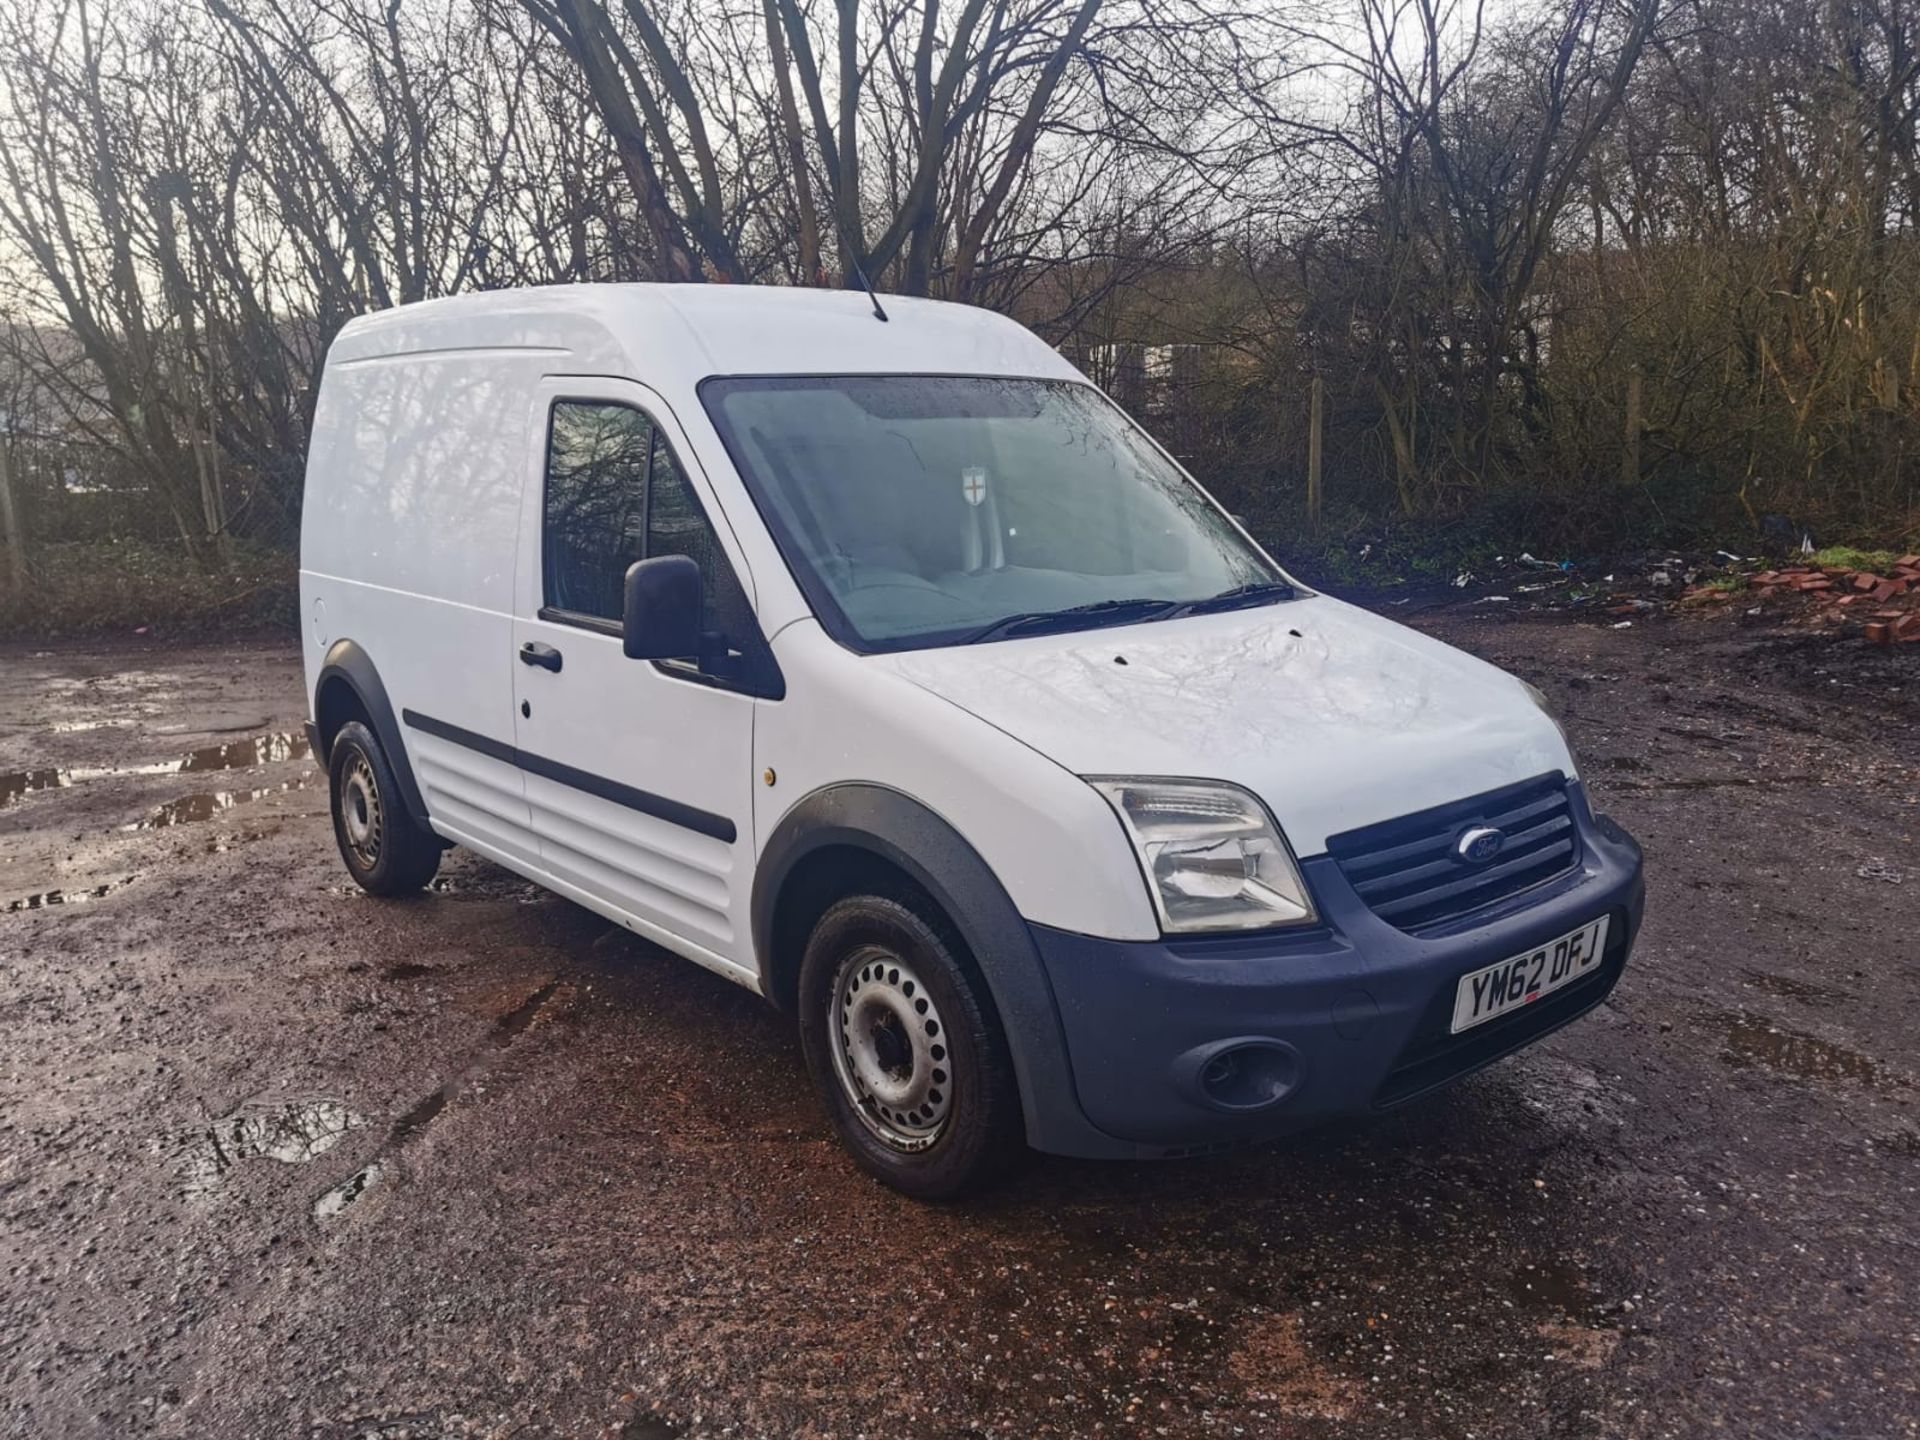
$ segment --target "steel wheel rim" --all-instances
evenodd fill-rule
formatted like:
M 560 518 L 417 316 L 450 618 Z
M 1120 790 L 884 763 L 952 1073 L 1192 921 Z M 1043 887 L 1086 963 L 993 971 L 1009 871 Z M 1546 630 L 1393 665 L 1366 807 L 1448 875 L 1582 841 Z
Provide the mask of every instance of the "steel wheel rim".
M 911 965 L 881 946 L 859 946 L 840 964 L 829 999 L 827 1020 L 834 1071 L 849 1104 L 865 1129 L 890 1148 L 905 1152 L 925 1151 L 941 1137 L 952 1115 L 952 1066 L 944 1021 L 924 982 Z
M 384 827 L 384 820 L 378 786 L 366 755 L 355 751 L 342 778 L 340 805 L 341 824 L 349 847 L 358 861 L 369 869 L 378 862 Z

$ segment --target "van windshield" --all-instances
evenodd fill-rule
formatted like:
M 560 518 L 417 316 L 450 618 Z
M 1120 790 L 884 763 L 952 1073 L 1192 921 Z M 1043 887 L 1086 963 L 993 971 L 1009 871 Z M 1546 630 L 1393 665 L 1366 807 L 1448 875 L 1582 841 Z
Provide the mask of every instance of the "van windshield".
M 1283 577 L 1114 405 L 1084 383 L 994 377 L 847 376 L 710 379 L 700 387 L 703 401 L 811 605 L 837 640 L 864 651 L 922 648 L 1149 620 L 1286 599 L 1293 593 Z

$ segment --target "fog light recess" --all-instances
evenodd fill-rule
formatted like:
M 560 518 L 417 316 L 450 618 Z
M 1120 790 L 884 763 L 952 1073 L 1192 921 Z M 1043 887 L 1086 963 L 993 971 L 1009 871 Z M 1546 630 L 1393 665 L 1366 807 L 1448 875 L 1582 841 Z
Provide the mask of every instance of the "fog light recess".
M 1210 1043 L 1185 1053 L 1176 1064 L 1176 1071 L 1190 1096 L 1211 1108 L 1232 1112 L 1256 1111 L 1282 1103 L 1298 1086 L 1301 1068 L 1297 1052 L 1284 1042 L 1258 1037 L 1247 1037 Z

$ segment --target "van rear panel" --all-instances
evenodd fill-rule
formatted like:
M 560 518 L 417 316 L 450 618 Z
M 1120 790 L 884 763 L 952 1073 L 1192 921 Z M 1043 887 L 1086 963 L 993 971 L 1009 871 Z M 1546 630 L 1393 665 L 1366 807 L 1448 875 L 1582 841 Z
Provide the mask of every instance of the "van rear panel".
M 506 365 L 495 354 L 430 356 L 378 356 L 330 363 L 324 377 L 309 460 L 302 535 L 302 569 L 323 576 L 506 614 L 512 609 L 515 542 L 528 453 L 526 394 L 544 373 L 543 357 Z
M 394 337 L 400 353 L 370 353 L 338 343 L 324 375 L 309 458 L 302 530 L 303 641 L 310 696 L 331 645 L 352 640 L 376 668 L 396 718 L 421 711 L 508 746 L 513 743 L 510 646 L 520 517 L 526 484 L 537 483 L 528 397 L 558 355 L 548 350 L 457 349 L 432 345 L 432 337 Z M 511 763 L 420 741 L 403 723 L 402 743 L 435 823 L 456 826 L 464 839 L 531 860 L 523 780 Z

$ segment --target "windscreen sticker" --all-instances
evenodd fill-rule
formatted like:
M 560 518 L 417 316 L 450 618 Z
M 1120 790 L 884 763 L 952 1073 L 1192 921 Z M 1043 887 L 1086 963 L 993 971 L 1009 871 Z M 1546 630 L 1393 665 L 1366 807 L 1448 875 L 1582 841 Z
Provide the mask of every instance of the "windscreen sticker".
M 978 507 L 984 502 L 987 492 L 987 472 L 984 467 L 970 466 L 962 469 L 961 474 L 963 495 L 970 506 Z

